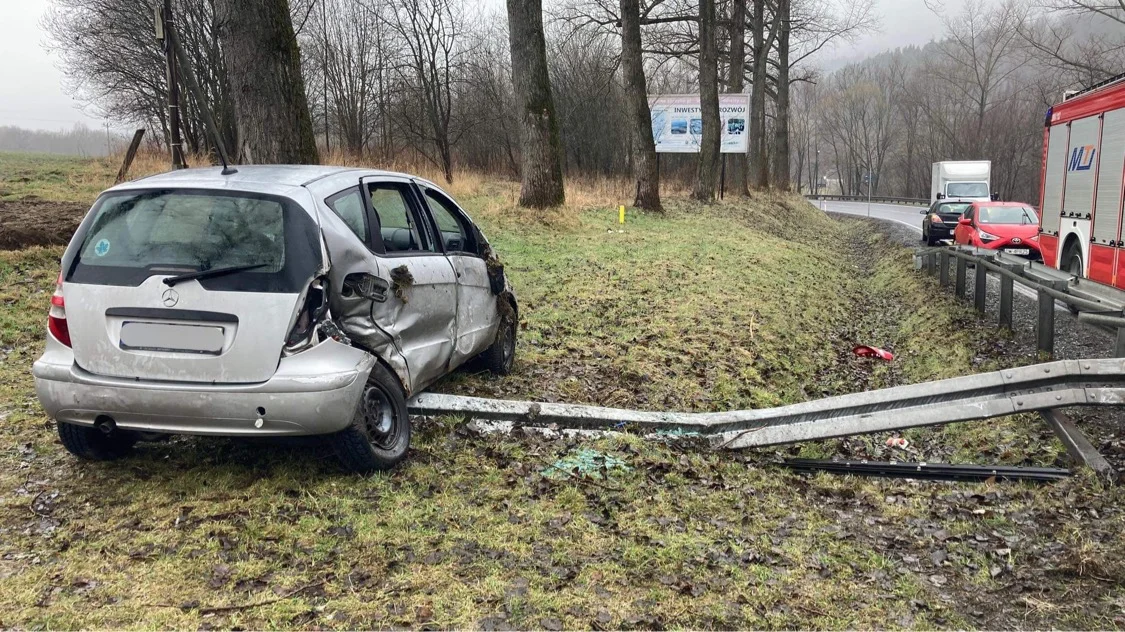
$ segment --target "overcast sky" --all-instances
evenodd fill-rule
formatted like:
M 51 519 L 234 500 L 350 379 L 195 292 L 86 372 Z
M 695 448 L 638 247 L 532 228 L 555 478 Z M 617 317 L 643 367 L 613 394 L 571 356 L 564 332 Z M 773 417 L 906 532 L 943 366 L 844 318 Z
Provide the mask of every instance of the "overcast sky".
M 0 92 L 0 125 L 14 125 L 35 129 L 66 129 L 81 121 L 92 127 L 101 127 L 105 122 L 84 111 L 63 89 L 63 74 L 56 68 L 57 58 L 44 51 L 45 35 L 39 26 L 40 18 L 48 6 L 48 0 L 0 0 Z M 880 51 L 912 44 L 925 44 L 941 33 L 941 20 L 926 8 L 923 0 L 876 0 L 876 9 L 882 26 L 880 32 L 866 35 L 853 44 L 845 44 L 828 53 L 825 62 L 838 67 L 840 61 L 852 61 Z M 963 0 L 948 0 L 946 4 L 950 10 L 957 8 Z

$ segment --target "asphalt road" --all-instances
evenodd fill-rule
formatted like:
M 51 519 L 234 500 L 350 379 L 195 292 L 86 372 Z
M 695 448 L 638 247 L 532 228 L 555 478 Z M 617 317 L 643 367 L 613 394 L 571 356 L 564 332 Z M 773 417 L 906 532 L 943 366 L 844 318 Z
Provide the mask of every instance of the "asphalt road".
M 869 205 L 865 202 L 837 201 L 822 201 L 812 201 L 819 208 L 828 212 L 852 215 L 893 222 L 911 228 L 921 240 L 922 230 L 921 226 L 923 217 L 922 211 L 928 207 L 873 203 Z M 1036 293 L 1023 285 L 1016 284 L 1014 288 L 1015 292 L 1032 299 L 1037 299 Z M 1056 303 L 1056 311 L 1067 311 L 1063 305 Z M 998 282 L 990 274 L 989 282 L 998 286 Z
M 927 207 L 897 205 L 878 203 L 871 203 L 870 208 L 870 218 L 891 221 L 911 227 L 921 236 L 922 212 Z M 817 206 L 824 211 L 868 217 L 868 204 L 864 202 L 836 201 L 813 201 Z

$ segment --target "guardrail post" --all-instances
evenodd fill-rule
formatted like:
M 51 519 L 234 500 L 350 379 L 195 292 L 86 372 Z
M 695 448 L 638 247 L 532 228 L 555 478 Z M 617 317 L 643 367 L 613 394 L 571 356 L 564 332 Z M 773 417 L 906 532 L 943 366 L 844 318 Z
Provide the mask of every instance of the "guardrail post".
M 1003 274 L 999 275 L 1000 289 L 999 322 L 1000 327 L 1005 327 L 1012 330 L 1012 317 L 1014 290 L 1014 280 L 1009 276 Z M 1000 265 L 1006 270 L 1013 271 L 1021 267 L 1016 264 L 1009 264 L 1001 263 Z
M 1054 332 L 1055 299 L 1041 287 L 1037 290 L 1038 300 L 1038 313 L 1037 340 L 1038 349 L 1048 354 L 1053 354 Z M 1068 282 L 1063 280 L 1055 281 L 1040 281 L 1041 285 L 1046 285 L 1057 291 L 1065 291 Z
M 938 253 L 939 277 L 941 287 L 948 287 L 950 284 L 949 269 L 949 254 L 943 250 Z
M 925 270 L 928 275 L 933 276 L 937 274 L 937 253 L 929 250 L 925 255 Z
M 963 298 L 966 294 L 966 280 L 967 260 L 961 257 L 956 257 L 956 268 L 955 291 L 956 296 Z
M 1038 309 L 1037 342 L 1038 349 L 1049 354 L 1053 354 L 1054 334 L 1054 299 L 1046 293 L 1042 288 L 1037 291 L 1038 297 Z
M 1125 357 L 1125 327 L 1117 329 L 1116 342 L 1115 344 L 1114 357 Z
M 983 314 L 986 310 L 987 286 L 987 268 L 978 260 L 975 269 L 974 300 L 975 307 L 977 311 Z

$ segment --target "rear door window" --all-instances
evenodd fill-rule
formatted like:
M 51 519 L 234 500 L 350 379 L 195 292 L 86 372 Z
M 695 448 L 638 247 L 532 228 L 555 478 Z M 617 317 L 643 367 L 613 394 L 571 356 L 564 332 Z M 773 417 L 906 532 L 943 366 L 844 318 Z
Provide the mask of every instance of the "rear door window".
M 251 270 L 199 280 L 205 288 L 239 291 L 299 291 L 320 265 L 315 222 L 295 202 L 282 197 L 236 192 L 199 190 L 124 191 L 102 197 L 79 231 L 84 234 L 69 266 L 69 282 L 136 286 L 155 273 L 175 274 L 240 266 L 256 266 Z
M 425 239 L 425 235 L 419 228 L 419 223 L 411 205 L 409 188 L 405 185 L 385 183 L 369 185 L 371 206 L 379 222 L 380 235 L 385 253 L 390 254 L 408 252 L 433 252 L 433 247 Z
M 354 187 L 334 195 L 326 200 L 326 204 L 343 220 L 348 227 L 358 238 L 366 243 L 368 238 L 368 222 L 359 187 Z

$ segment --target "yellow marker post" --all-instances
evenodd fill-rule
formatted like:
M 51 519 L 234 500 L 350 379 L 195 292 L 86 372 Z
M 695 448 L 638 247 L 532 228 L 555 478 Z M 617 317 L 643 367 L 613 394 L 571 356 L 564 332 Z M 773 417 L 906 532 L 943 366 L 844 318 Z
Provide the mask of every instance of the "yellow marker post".
M 619 223 L 624 225 L 625 221 L 625 207 L 626 206 L 622 205 L 619 208 Z

